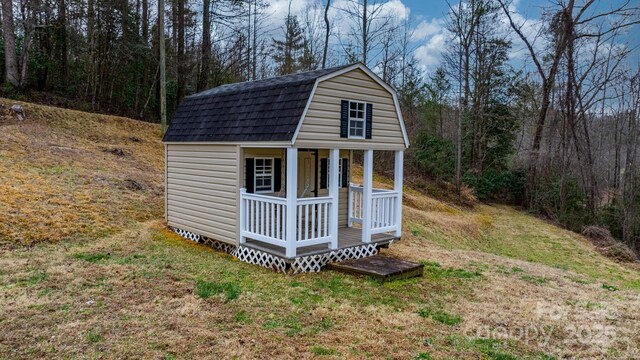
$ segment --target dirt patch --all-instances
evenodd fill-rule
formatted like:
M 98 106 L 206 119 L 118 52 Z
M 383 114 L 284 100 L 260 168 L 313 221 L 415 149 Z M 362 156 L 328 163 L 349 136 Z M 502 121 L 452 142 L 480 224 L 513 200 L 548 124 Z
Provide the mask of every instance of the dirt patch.
M 131 179 L 127 179 L 123 182 L 125 187 L 130 190 L 136 191 L 140 191 L 145 190 L 146 187 L 142 184 L 135 180 Z
M 124 157 L 126 154 L 124 151 L 124 150 L 117 148 L 113 148 L 109 149 L 104 149 L 103 152 L 112 154 L 120 157 Z

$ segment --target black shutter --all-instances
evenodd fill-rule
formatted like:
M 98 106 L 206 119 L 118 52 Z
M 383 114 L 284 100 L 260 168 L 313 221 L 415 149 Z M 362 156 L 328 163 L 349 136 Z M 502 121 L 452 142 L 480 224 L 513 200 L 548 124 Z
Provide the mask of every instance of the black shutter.
M 278 192 L 281 190 L 282 180 L 282 159 L 280 158 L 275 158 L 274 161 L 274 192 Z
M 372 137 L 372 116 L 373 106 L 371 103 L 367 103 L 366 106 L 366 131 L 365 138 L 367 139 L 371 139 Z
M 349 185 L 348 181 L 349 179 L 349 175 L 348 177 L 349 171 L 349 159 L 347 158 L 343 158 L 342 161 L 342 177 L 341 181 L 342 183 L 342 187 L 348 187 Z
M 320 189 L 325 189 L 327 188 L 327 184 L 328 164 L 328 160 L 327 158 L 323 158 L 321 159 L 320 160 Z
M 341 118 L 340 127 L 340 137 L 343 138 L 347 138 L 348 136 L 348 127 L 349 105 L 349 101 L 345 100 L 341 100 L 341 110 L 340 114 Z
M 255 172 L 254 163 L 254 159 L 252 158 L 247 158 L 245 161 L 246 180 L 245 187 L 247 192 L 249 193 L 253 193 L 254 191 L 254 170 Z

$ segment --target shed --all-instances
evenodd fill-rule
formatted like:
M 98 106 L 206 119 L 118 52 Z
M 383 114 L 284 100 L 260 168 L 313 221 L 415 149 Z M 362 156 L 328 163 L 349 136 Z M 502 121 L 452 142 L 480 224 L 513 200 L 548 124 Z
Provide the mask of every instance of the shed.
M 231 251 L 242 260 L 285 271 L 301 271 L 316 270 L 327 262 L 376 254 L 379 246 L 384 246 L 401 237 L 403 152 L 409 145 L 396 92 L 363 64 L 357 64 L 221 86 L 186 97 L 179 106 L 164 137 L 166 165 L 165 179 L 166 185 L 165 216 L 169 226 L 183 236 Z M 391 151 L 395 160 L 393 189 L 376 189 L 372 187 L 374 151 Z M 363 151 L 363 184 L 353 184 L 352 178 L 354 151 Z

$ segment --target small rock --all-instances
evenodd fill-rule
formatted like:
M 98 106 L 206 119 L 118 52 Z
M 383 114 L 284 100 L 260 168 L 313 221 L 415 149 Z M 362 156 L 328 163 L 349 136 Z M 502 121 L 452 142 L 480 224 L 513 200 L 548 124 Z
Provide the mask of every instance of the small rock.
M 17 114 L 24 114 L 24 110 L 22 106 L 18 104 L 13 104 L 10 109 Z

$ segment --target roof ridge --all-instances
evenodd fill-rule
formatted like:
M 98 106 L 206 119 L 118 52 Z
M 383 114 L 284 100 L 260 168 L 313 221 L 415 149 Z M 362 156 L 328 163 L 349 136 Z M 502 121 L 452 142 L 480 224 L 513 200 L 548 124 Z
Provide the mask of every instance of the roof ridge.
M 355 64 L 348 64 L 339 66 L 328 68 L 275 76 L 267 78 L 240 82 L 225 84 L 187 96 L 186 98 L 194 98 L 215 95 L 223 93 L 228 94 L 239 92 L 247 91 L 249 86 L 251 90 L 258 90 L 267 87 L 271 87 L 277 85 L 293 85 L 313 81 L 320 77 L 340 70 Z M 308 76 L 314 73 L 318 73 L 318 76 L 305 77 L 306 74 Z M 289 81 L 281 81 L 289 78 L 293 79 Z M 301 79 L 293 80 L 298 77 Z

